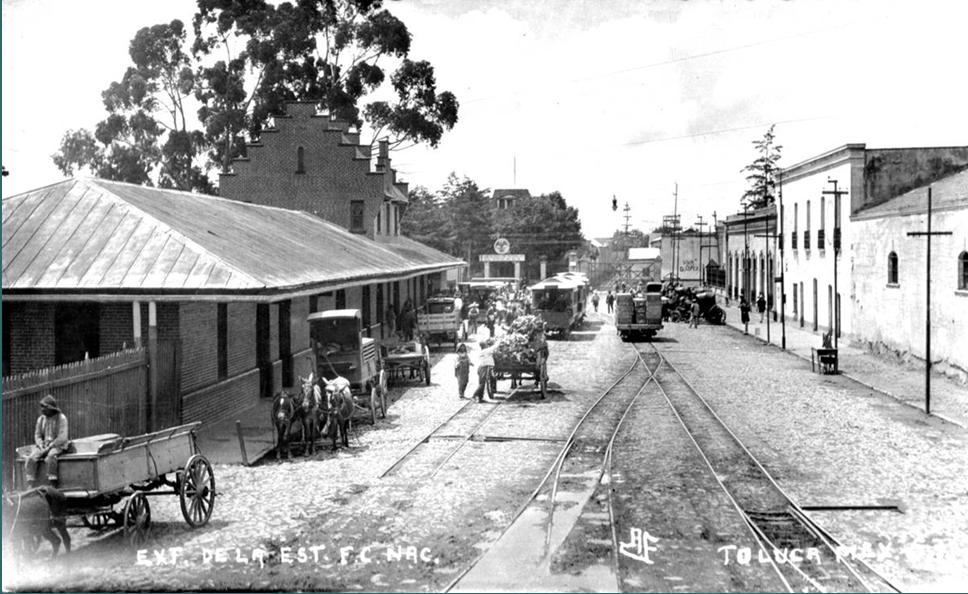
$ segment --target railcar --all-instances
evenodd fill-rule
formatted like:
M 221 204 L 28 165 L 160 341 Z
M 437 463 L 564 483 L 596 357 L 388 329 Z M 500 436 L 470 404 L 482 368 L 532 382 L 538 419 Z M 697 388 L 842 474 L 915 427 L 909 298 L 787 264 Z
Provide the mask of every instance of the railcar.
M 530 287 L 532 308 L 532 313 L 540 317 L 546 323 L 546 332 L 566 336 L 583 322 L 585 314 L 585 304 L 587 296 L 587 283 L 581 278 L 577 276 L 569 276 L 565 273 L 544 280 Z

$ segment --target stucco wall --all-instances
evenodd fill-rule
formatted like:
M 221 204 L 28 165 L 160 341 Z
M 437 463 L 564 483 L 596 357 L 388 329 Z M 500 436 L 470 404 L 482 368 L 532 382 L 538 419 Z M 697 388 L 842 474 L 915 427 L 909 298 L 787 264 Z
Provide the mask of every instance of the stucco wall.
M 906 236 L 909 231 L 926 230 L 926 215 L 920 214 L 853 221 L 855 235 L 851 297 L 854 320 L 854 339 L 875 350 L 888 350 L 904 358 L 915 357 L 923 361 L 925 354 L 925 328 L 926 238 Z M 965 379 L 968 375 L 968 292 L 957 290 L 958 255 L 968 248 L 968 206 L 962 209 L 934 212 L 932 219 L 933 230 L 952 231 L 953 236 L 936 236 L 932 238 L 931 355 L 941 370 Z M 887 257 L 892 250 L 898 255 L 898 286 L 887 286 Z

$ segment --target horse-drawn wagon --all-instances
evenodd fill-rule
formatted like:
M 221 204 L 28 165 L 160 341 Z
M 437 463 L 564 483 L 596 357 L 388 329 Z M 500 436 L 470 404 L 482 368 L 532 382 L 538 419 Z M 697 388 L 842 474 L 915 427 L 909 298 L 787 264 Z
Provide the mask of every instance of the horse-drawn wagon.
M 210 463 L 197 449 L 195 433 L 200 424 L 196 422 L 133 437 L 106 434 L 75 439 L 67 451 L 58 457 L 58 486 L 24 485 L 24 465 L 34 446 L 17 447 L 15 491 L 4 497 L 5 517 L 9 516 L 13 524 L 15 546 L 24 552 L 36 551 L 42 537 L 48 539 L 56 550 L 60 543 L 50 528 L 56 526 L 68 549 L 70 541 L 66 528 L 84 526 L 94 530 L 121 529 L 129 543 L 137 545 L 147 540 L 151 522 L 149 496 L 172 495 L 179 497 L 181 511 L 186 523 L 193 528 L 205 525 L 212 515 L 216 495 L 214 474 Z M 67 518 L 80 518 L 80 525 L 67 524 Z M 40 508 L 33 503 L 43 502 Z M 16 530 L 18 522 L 22 529 Z
M 548 381 L 547 362 L 549 352 L 542 321 L 534 316 L 523 316 L 515 321 L 509 329 L 509 333 L 497 340 L 494 345 L 484 347 L 492 349 L 494 364 L 492 375 L 494 383 L 489 388 L 494 392 L 497 380 L 510 379 L 512 389 L 525 380 L 533 380 L 540 393 L 542 398 L 546 398 Z
M 387 380 L 381 353 L 374 339 L 363 336 L 361 313 L 356 308 L 312 313 L 307 317 L 310 327 L 310 336 L 314 358 L 315 377 L 330 381 L 340 378 L 347 379 L 354 403 L 354 414 L 363 416 L 375 424 L 378 412 L 382 418 L 386 416 L 386 402 Z

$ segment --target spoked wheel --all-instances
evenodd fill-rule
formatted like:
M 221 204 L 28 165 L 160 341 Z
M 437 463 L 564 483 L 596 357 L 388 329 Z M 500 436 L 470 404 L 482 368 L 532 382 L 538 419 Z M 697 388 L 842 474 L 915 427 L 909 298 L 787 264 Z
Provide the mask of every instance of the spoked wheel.
M 123 533 L 125 538 L 130 545 L 141 545 L 148 539 L 151 520 L 150 506 L 147 498 L 143 492 L 137 492 L 129 497 L 126 502 L 122 513 L 123 517 Z
M 373 384 L 370 391 L 369 406 L 369 410 L 371 418 L 371 422 L 375 425 L 377 421 L 377 412 L 380 406 L 379 401 L 378 387 L 374 384 Z
M 212 514 L 216 494 L 214 474 L 210 463 L 204 456 L 197 454 L 190 457 L 181 476 L 179 491 L 180 506 L 184 519 L 191 527 L 195 528 L 205 525 L 209 520 Z

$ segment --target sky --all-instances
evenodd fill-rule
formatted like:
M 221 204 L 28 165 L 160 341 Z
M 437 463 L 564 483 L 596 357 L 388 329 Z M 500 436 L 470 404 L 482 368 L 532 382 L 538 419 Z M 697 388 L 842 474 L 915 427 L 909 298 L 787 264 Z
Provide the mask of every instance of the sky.
M 865 143 L 869 148 L 968 145 L 968 74 L 965 38 L 968 1 L 819 0 L 687 1 L 661 0 L 400 0 L 385 3 L 413 34 L 410 58 L 429 60 L 435 67 L 438 89 L 454 92 L 460 103 L 459 121 L 435 149 L 419 146 L 392 154 L 400 179 L 437 191 L 451 172 L 471 178 L 484 188 L 527 188 L 534 194 L 558 191 L 580 211 L 585 237 L 610 236 L 625 223 L 621 211 L 611 211 L 612 196 L 630 207 L 630 226 L 649 231 L 675 210 L 685 226 L 737 212 L 746 183 L 741 169 L 755 157 L 752 144 L 773 123 L 782 152 L 781 165 L 789 166 L 847 143 Z M 189 23 L 195 6 L 191 0 L 4 0 L 2 15 L 2 162 L 11 174 L 2 180 L 4 197 L 62 180 L 51 159 L 66 129 L 94 128 L 105 115 L 99 94 L 128 67 L 127 44 L 139 28 L 178 18 Z

